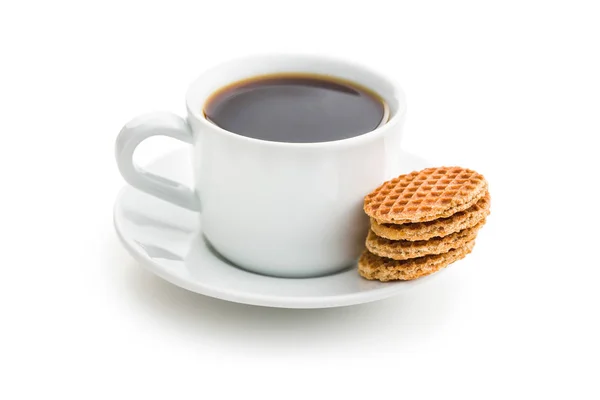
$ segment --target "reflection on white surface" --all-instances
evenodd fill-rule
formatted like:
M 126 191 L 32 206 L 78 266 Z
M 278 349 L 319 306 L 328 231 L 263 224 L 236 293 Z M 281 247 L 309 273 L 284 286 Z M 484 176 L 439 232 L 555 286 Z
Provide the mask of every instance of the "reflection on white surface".
M 143 250 L 147 256 L 153 259 L 161 259 L 170 260 L 183 261 L 183 258 L 179 255 L 173 253 L 163 248 L 153 245 L 136 242 Z

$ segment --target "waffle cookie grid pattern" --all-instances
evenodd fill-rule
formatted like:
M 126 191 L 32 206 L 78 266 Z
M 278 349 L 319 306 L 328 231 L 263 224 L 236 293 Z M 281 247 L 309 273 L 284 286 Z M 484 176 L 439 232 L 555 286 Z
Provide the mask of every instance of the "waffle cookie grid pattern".
M 358 263 L 359 274 L 367 279 L 384 281 L 395 280 L 411 280 L 434 273 L 454 262 L 463 258 L 473 250 L 477 234 L 489 215 L 491 202 L 487 182 L 483 176 L 475 171 L 459 167 L 437 167 L 402 175 L 383 184 L 364 198 L 364 211 L 371 219 L 371 227 L 366 240 L 366 248 Z
M 484 195 L 487 189 L 487 183 L 481 174 L 474 171 L 457 167 L 442 167 L 440 168 L 429 168 L 398 177 L 381 185 L 365 198 L 364 209 L 367 215 L 381 223 L 403 223 L 431 221 L 440 218 L 448 217 L 473 205 Z

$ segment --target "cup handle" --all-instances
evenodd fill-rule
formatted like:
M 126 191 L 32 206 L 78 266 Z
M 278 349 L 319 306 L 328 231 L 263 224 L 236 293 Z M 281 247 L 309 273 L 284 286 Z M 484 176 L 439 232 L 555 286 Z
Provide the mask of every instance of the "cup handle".
M 193 144 L 193 134 L 187 122 L 183 118 L 171 113 L 159 112 L 142 115 L 133 119 L 123 127 L 118 136 L 115 146 L 115 156 L 120 173 L 129 184 L 137 189 L 171 203 L 193 211 L 200 211 L 200 205 L 199 200 L 192 189 L 182 184 L 149 172 L 135 165 L 132 157 L 137 146 L 144 140 L 150 137 L 160 135 L 174 138 L 189 144 Z

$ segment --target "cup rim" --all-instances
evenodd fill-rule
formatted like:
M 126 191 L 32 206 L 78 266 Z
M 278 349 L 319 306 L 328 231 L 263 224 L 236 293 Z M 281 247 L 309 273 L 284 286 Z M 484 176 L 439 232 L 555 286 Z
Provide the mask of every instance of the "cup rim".
M 195 80 L 190 84 L 186 93 L 186 106 L 188 114 L 205 127 L 230 137 L 250 143 L 260 144 L 264 146 L 294 148 L 325 148 L 356 145 L 373 140 L 385 135 L 388 130 L 402 121 L 406 113 L 406 99 L 404 90 L 395 80 L 371 67 L 358 62 L 336 57 L 299 53 L 263 53 L 233 58 L 215 65 L 207 69 Z M 201 110 L 196 110 L 190 107 L 191 99 L 194 95 L 194 88 L 197 82 L 203 80 L 205 74 L 231 63 L 237 63 L 264 58 L 269 60 L 275 57 L 295 59 L 301 58 L 345 64 L 352 68 L 360 69 L 386 82 L 393 88 L 394 94 L 398 102 L 398 110 L 394 113 L 390 113 L 391 117 L 387 122 L 373 130 L 360 135 L 331 141 L 301 143 L 272 141 L 248 137 L 225 129 L 209 121 Z

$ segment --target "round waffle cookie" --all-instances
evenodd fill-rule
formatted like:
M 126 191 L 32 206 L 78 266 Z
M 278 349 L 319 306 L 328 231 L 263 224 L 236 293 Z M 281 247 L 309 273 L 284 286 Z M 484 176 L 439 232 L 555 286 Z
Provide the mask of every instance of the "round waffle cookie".
M 445 218 L 471 207 L 481 199 L 487 191 L 487 182 L 482 175 L 474 171 L 459 167 L 435 167 L 413 172 L 396 178 L 386 182 L 364 198 L 364 210 L 366 214 L 380 223 L 394 223 L 399 224 L 430 221 L 440 218 Z
M 432 221 L 403 224 L 381 224 L 371 217 L 371 229 L 377 236 L 392 240 L 407 240 L 412 241 L 427 240 L 434 237 L 443 237 L 462 230 L 475 226 L 489 215 L 490 211 L 490 196 L 487 192 L 478 202 L 471 207 L 446 218 L 443 218 Z
M 444 237 L 437 237 L 429 240 L 413 241 L 408 241 L 402 240 L 398 241 L 382 238 L 378 236 L 372 231 L 370 231 L 366 240 L 366 248 L 372 253 L 379 256 L 390 258 L 396 260 L 403 260 L 420 257 L 428 255 L 445 253 L 452 249 L 458 248 L 475 239 L 478 231 L 484 224 L 486 220 L 482 220 L 475 226 L 452 234 Z
M 475 241 L 473 240 L 460 247 L 438 255 L 431 255 L 400 261 L 378 256 L 371 253 L 365 250 L 359 260 L 358 267 L 359 274 L 363 277 L 370 280 L 390 281 L 393 280 L 413 280 L 433 273 L 438 271 L 452 263 L 463 258 L 472 251 Z

